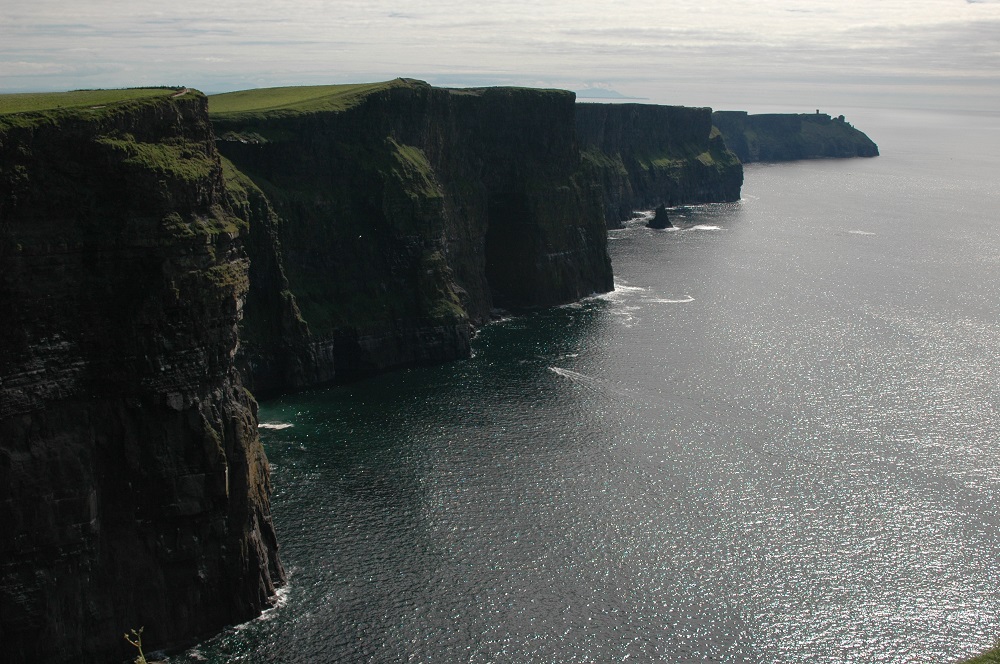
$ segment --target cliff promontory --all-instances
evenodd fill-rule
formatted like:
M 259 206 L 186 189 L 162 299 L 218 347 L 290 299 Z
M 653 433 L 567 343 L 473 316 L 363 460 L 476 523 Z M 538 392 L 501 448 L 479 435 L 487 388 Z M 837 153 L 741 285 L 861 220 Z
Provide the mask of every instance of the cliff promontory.
M 0 115 L 0 421 L 0 503 L 5 517 L 0 545 L 0 638 L 4 662 L 120 661 L 129 653 L 121 633 L 144 625 L 146 642 L 154 647 L 179 643 L 260 614 L 284 579 L 270 517 L 268 465 L 257 433 L 256 405 L 236 372 L 237 329 L 248 288 L 247 223 L 229 208 L 204 96 L 194 92 L 152 91 L 144 98 L 53 110 Z M 69 92 L 58 101 L 72 107 L 80 98 Z
M 741 111 L 718 111 L 712 114 L 713 123 L 721 132 L 729 149 L 736 153 L 743 163 L 825 158 L 878 157 L 878 147 L 869 137 L 846 121 L 843 116 L 834 118 L 826 114 L 772 114 L 751 115 Z
M 251 280 L 245 327 L 249 339 L 247 362 L 256 390 L 282 390 L 333 380 L 349 380 L 373 371 L 467 356 L 472 325 L 488 320 L 493 308 L 522 309 L 566 303 L 613 287 L 600 193 L 584 169 L 574 127 L 574 96 L 565 91 L 500 88 L 451 90 L 434 88 L 420 81 L 399 79 L 383 84 L 254 90 L 211 97 L 210 104 L 220 152 L 247 178 L 248 200 L 258 200 L 253 213 L 267 224 L 251 223 L 251 236 L 266 226 L 280 248 L 281 257 L 254 257 L 255 246 L 274 247 L 275 242 L 251 243 L 251 264 L 274 262 L 284 273 Z M 277 307 L 279 290 L 292 305 Z
M 643 104 L 604 104 L 582 103 L 577 105 L 576 122 L 578 137 L 588 170 L 600 185 L 608 225 L 613 228 L 632 216 L 634 211 L 688 204 L 739 200 L 743 177 L 742 165 L 737 157 L 728 150 L 719 132 L 713 129 L 711 109 Z

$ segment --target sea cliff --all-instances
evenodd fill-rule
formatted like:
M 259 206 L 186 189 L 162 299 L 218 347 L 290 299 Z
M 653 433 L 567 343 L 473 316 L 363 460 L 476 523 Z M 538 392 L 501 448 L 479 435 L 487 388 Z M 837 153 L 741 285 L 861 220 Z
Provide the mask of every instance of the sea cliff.
M 648 210 L 663 205 L 667 206 L 739 200 L 743 177 L 742 165 L 736 155 L 728 150 L 719 132 L 713 129 L 711 109 L 643 104 L 602 104 L 582 103 L 577 105 L 576 127 L 586 165 L 593 178 L 599 183 L 608 227 L 617 227 L 637 210 Z
M 250 91 L 211 98 L 189 90 L 86 92 L 0 104 L 0 431 L 0 504 L 8 518 L 0 544 L 0 637 L 6 662 L 116 661 L 129 653 L 121 633 L 142 626 L 149 648 L 176 646 L 257 615 L 271 603 L 284 577 L 270 516 L 268 464 L 257 434 L 256 394 L 356 379 L 375 371 L 466 357 L 474 329 L 502 310 L 522 310 L 566 303 L 613 288 L 605 222 L 645 207 L 738 198 L 743 171 L 711 126 L 709 109 L 577 106 L 572 92 L 505 88 L 448 90 L 400 79 L 378 84 Z
M 875 157 L 879 154 L 877 145 L 865 134 L 848 123 L 842 115 L 836 118 L 817 112 L 813 114 L 767 114 L 753 115 L 740 111 L 717 111 L 711 115 L 714 124 L 721 132 L 729 149 L 736 153 L 743 163 L 825 158 Z
M 613 288 L 600 192 L 584 170 L 574 129 L 574 96 L 565 91 L 504 88 L 440 90 L 419 81 L 399 79 L 380 85 L 338 89 L 299 89 L 294 102 L 277 103 L 279 92 L 265 90 L 212 97 L 211 106 L 220 151 L 250 180 L 245 189 L 260 191 L 272 207 L 256 206 L 281 248 L 288 298 L 296 307 L 284 306 L 277 321 L 274 292 L 285 289 L 280 277 L 252 281 L 244 328 L 258 343 L 248 346 L 247 363 L 255 391 L 276 391 L 336 380 L 343 381 L 383 369 L 467 357 L 472 327 L 486 321 L 496 307 L 515 310 L 561 304 Z M 294 358 L 292 363 L 274 360 L 276 354 Z
M 161 96 L 103 107 L 0 116 L 0 438 L 0 502 L 5 518 L 0 546 L 0 634 L 4 662 L 120 661 L 129 652 L 121 633 L 143 625 L 150 645 L 179 643 L 260 614 L 284 579 L 270 517 L 268 465 L 257 432 L 256 403 L 243 386 L 232 359 L 238 346 L 237 328 L 248 288 L 247 223 L 227 206 L 222 170 L 202 94 L 191 92 L 175 97 Z

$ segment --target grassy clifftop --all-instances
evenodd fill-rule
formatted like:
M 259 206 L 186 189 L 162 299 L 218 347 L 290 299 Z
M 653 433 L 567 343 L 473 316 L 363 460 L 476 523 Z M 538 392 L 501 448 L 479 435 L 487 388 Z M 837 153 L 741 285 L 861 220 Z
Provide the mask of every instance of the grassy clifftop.
M 209 97 L 209 110 L 213 116 L 231 119 L 249 119 L 255 116 L 271 116 L 294 115 L 319 112 L 342 111 L 354 107 L 372 93 L 399 87 L 411 87 L 428 84 L 408 79 L 395 79 L 387 82 L 336 85 L 263 88 L 213 95 Z
M 0 99 L 0 115 L 18 113 L 48 111 L 60 109 L 99 110 L 111 105 L 138 100 L 170 97 L 185 89 L 181 88 L 164 87 L 166 88 L 138 88 L 103 90 L 81 90 L 66 92 L 1 94 Z

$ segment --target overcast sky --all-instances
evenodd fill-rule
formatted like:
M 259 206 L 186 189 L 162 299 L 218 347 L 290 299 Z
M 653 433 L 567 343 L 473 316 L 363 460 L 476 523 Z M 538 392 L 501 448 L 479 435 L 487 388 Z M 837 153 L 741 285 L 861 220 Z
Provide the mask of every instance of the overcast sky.
M 0 0 L 0 90 L 7 92 L 177 83 L 212 92 L 267 86 L 372 81 L 409 75 L 439 85 L 521 85 L 583 89 L 601 86 L 660 103 L 755 109 L 781 105 L 828 108 L 842 105 L 960 106 L 976 110 L 1000 107 L 1000 0 L 981 0 L 491 0 L 239 0 Z

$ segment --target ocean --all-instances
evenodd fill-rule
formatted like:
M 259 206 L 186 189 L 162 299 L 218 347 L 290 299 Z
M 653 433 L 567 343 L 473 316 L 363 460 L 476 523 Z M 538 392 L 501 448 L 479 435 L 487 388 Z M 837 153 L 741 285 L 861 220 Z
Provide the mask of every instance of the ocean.
M 290 578 L 279 607 L 171 659 L 175 663 L 198 662 L 946 662 L 983 651 L 1000 638 L 1000 447 L 1000 114 L 858 109 L 845 114 L 880 145 L 880 158 L 749 165 L 741 202 L 673 209 L 674 230 L 649 231 L 638 218 L 609 236 L 617 290 L 580 303 L 502 320 L 480 331 L 470 360 L 383 375 L 355 384 L 282 397 L 261 403 L 261 432 L 272 466 L 274 518 Z

